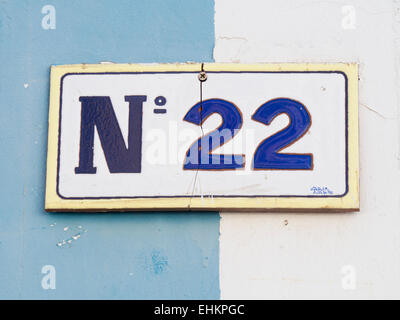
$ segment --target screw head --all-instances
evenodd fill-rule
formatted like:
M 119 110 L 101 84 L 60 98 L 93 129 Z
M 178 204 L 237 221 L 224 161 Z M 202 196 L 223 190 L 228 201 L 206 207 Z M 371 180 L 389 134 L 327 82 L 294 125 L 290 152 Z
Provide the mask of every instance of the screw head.
M 203 71 L 199 73 L 198 77 L 199 81 L 203 82 L 207 80 L 207 76 L 206 72 Z

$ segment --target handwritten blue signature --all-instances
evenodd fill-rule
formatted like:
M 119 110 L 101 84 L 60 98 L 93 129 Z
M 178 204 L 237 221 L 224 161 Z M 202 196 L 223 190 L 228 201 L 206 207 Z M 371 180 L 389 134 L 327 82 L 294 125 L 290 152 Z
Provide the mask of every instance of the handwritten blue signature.
M 310 190 L 311 191 L 313 195 L 331 195 L 334 193 L 327 187 L 317 187 L 313 186 Z

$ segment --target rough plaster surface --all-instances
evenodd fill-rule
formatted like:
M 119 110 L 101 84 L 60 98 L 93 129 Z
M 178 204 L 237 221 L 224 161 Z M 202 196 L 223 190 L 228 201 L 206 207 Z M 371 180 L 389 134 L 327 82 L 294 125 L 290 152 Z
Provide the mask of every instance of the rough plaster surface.
M 360 133 L 361 209 L 359 213 L 341 214 L 225 213 L 221 215 L 220 262 L 221 299 L 247 298 L 400 298 L 400 183 L 399 122 L 400 1 L 382 0 L 317 1 L 313 0 L 250 1 L 228 0 L 216 0 L 214 57 L 216 62 L 357 62 L 360 66 Z M 350 286 L 346 285 L 349 267 L 354 271 Z M 355 12 L 355 21 L 349 21 L 348 10 Z

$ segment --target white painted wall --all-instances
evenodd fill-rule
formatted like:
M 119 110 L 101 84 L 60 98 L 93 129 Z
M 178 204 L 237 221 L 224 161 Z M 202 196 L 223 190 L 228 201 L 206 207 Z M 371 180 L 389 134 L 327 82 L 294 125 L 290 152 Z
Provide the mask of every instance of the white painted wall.
M 216 62 L 358 62 L 360 66 L 360 135 L 361 209 L 360 213 L 342 214 L 223 213 L 221 218 L 220 264 L 221 299 L 243 298 L 306 298 L 400 298 L 400 119 L 399 115 L 400 22 L 400 0 L 334 0 L 326 1 L 304 0 L 216 0 L 216 42 L 214 54 Z

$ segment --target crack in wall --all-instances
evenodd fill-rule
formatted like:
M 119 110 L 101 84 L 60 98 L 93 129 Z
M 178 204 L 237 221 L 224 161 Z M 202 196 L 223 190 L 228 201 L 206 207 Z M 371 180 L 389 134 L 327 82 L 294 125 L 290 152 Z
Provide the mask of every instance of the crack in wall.
M 359 104 L 366 109 L 377 115 L 381 118 L 385 120 L 395 120 L 396 118 L 387 117 L 382 114 L 373 108 L 361 102 Z

